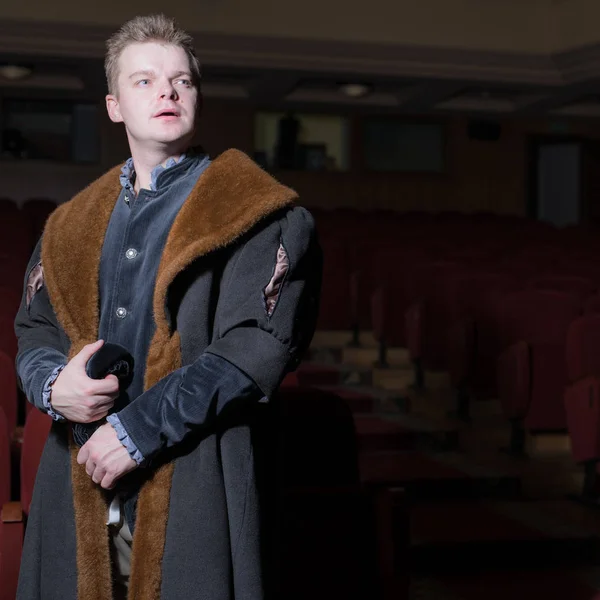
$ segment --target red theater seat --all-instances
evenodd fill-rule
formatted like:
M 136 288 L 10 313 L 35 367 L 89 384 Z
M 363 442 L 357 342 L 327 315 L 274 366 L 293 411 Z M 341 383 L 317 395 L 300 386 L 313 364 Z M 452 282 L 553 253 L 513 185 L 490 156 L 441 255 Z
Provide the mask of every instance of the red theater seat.
M 51 419 L 40 411 L 34 410 L 29 415 L 25 424 L 21 460 L 21 502 L 8 502 L 3 504 L 0 519 L 0 583 L 0 600 L 15 599 L 16 593 L 23 541 L 25 523 L 29 510 L 37 471 L 42 452 L 51 424 Z
M 4 352 L 0 351 L 0 409 L 3 410 L 10 435 L 14 434 L 17 425 L 18 405 L 17 385 L 15 367 L 14 361 Z
M 597 287 L 592 278 L 572 275 L 566 275 L 550 274 L 533 278 L 528 282 L 527 287 L 531 289 L 560 291 L 578 295 L 582 304 L 596 289 Z
M 18 502 L 10 502 L 11 474 L 11 461 L 10 438 L 7 423 L 2 409 L 0 409 L 0 600 L 15 600 L 23 536 L 23 526 L 21 516 L 20 506 Z
M 8 287 L 0 286 L 0 318 L 5 318 L 14 320 L 19 308 L 21 300 L 21 294 L 18 290 Z
M 567 331 L 570 324 L 580 313 L 580 299 L 575 295 L 559 292 L 528 290 L 505 295 L 497 309 L 497 318 L 503 351 L 498 359 L 497 374 L 499 397 L 505 417 L 512 422 L 511 452 L 522 454 L 524 450 L 524 431 L 538 432 L 564 430 L 567 424 L 563 398 L 563 392 L 567 382 L 567 374 L 565 354 Z
M 11 478 L 11 461 L 10 438 L 10 432 L 8 423 L 3 410 L 0 406 L 0 506 L 10 500 Z
M 350 279 L 352 270 L 345 241 L 335 240 L 322 240 L 322 244 L 324 257 L 322 285 L 318 323 L 318 330 L 344 330 L 349 331 L 352 327 L 352 321 L 350 301 Z
M 16 255 L 20 256 L 24 255 L 28 258 L 33 246 L 33 239 L 28 218 L 23 211 L 17 210 L 3 214 L 0 220 L 0 253 L 12 256 Z
M 452 306 L 451 311 L 453 319 L 446 331 L 446 362 L 452 383 L 458 393 L 458 416 L 465 419 L 469 418 L 470 399 L 487 399 L 495 395 L 495 381 L 496 361 L 499 350 L 493 315 L 494 302 L 504 294 L 519 288 L 517 280 L 504 273 L 473 271 L 468 273 L 460 273 L 449 281 L 448 295 Z
M 17 353 L 17 341 L 14 329 L 14 318 L 0 317 L 0 352 L 4 352 L 11 360 L 15 360 Z
M 593 314 L 581 317 L 572 322 L 568 330 L 566 351 L 567 368 L 569 384 L 566 389 L 564 398 L 568 429 L 571 443 L 571 449 L 574 460 L 585 467 L 585 478 L 583 488 L 583 497 L 588 498 L 598 496 L 596 481 L 597 465 L 600 460 L 600 315 Z
M 24 513 L 29 514 L 30 505 L 36 476 L 38 467 L 42 454 L 52 423 L 52 419 L 47 415 L 36 409 L 34 409 L 28 414 L 23 432 L 23 438 L 20 469 L 21 471 L 21 502 Z
M 415 268 L 412 279 L 409 285 L 409 299 L 411 304 L 407 312 L 406 328 L 407 334 L 407 345 L 413 361 L 420 361 L 426 369 L 441 370 L 447 367 L 446 361 L 444 333 L 452 320 L 451 309 L 451 304 L 446 294 L 447 286 L 446 282 L 449 277 L 455 276 L 457 272 L 466 270 L 459 264 L 451 262 L 440 261 L 431 263 L 424 263 Z
M 0 197 L 0 217 L 2 217 L 8 213 L 17 212 L 19 209 L 18 205 L 12 200 L 8 198 L 4 197 Z
M 595 294 L 588 297 L 584 305 L 584 314 L 593 314 L 600 313 L 600 294 Z
M 50 215 L 57 207 L 56 202 L 43 198 L 35 198 L 27 200 L 23 205 L 22 209 L 29 219 L 32 237 L 35 242 L 40 238 L 47 220 Z

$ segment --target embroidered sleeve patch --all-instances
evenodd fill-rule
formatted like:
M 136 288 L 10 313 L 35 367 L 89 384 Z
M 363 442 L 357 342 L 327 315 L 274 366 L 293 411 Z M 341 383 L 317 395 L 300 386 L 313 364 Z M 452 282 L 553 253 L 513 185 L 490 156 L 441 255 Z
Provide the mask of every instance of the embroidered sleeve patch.
M 272 316 L 278 301 L 284 280 L 289 268 L 289 259 L 286 250 L 281 242 L 278 250 L 276 263 L 272 277 L 268 284 L 263 291 L 266 311 L 268 316 Z
M 41 262 L 32 268 L 29 274 L 26 286 L 26 302 L 28 310 L 35 294 L 44 286 L 44 274 Z

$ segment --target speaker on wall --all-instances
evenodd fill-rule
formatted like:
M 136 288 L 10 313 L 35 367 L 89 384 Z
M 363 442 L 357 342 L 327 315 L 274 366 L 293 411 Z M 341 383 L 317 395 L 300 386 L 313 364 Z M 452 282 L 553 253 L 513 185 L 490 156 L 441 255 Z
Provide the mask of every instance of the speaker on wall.
M 469 120 L 468 125 L 468 135 L 470 139 L 481 141 L 496 141 L 500 138 L 501 132 L 501 126 L 498 122 L 490 120 Z

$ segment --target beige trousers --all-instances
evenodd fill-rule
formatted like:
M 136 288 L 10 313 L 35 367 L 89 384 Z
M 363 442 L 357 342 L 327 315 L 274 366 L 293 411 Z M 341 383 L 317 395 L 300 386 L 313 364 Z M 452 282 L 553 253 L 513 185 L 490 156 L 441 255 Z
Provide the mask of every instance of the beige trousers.
M 129 581 L 131 562 L 132 534 L 124 518 L 123 523 L 120 528 L 117 526 L 110 526 L 113 566 L 113 575 L 115 595 L 115 600 L 126 600 Z

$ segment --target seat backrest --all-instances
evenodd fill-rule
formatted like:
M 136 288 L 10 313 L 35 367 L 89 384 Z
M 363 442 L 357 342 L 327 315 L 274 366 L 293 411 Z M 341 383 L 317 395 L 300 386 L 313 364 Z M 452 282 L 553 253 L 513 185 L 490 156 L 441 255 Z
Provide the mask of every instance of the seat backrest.
M 585 302 L 584 307 L 584 314 L 593 314 L 600 313 L 600 294 L 595 294 L 588 297 Z
M 43 231 L 46 222 L 51 213 L 57 208 L 57 203 L 51 200 L 44 198 L 34 198 L 26 201 L 22 207 L 23 212 L 28 216 L 30 223 L 31 230 L 34 241 L 36 243 Z
M 14 318 L 0 317 L 0 351 L 6 354 L 14 361 L 17 354 L 17 341 L 14 329 Z
M 562 292 L 535 290 L 523 290 L 504 295 L 501 302 L 496 303 L 496 316 L 501 346 L 505 347 L 520 340 L 530 343 L 565 343 L 568 325 L 580 314 L 580 301 L 576 295 Z
M 1 406 L 0 409 L 0 507 L 6 502 L 10 501 L 11 477 L 11 451 L 9 430 L 6 418 Z
M 323 249 L 323 268 L 322 287 L 320 297 L 320 306 L 318 324 L 318 329 L 331 330 L 350 329 L 351 323 L 350 303 L 349 298 L 352 266 L 350 262 L 347 243 L 338 239 L 331 239 L 320 242 Z
M 3 214 L 0 220 L 0 253 L 25 253 L 29 255 L 33 247 L 34 242 L 30 222 L 26 214 L 21 209 Z
M 9 198 L 4 197 L 0 197 L 0 215 L 4 216 L 8 213 L 15 212 L 19 210 L 18 204 Z
M 5 353 L 0 350 L 0 407 L 3 411 L 10 434 L 14 432 L 17 425 L 18 405 L 17 382 L 14 361 Z
M 412 280 L 408 286 L 408 290 L 411 301 L 428 303 L 435 302 L 443 285 L 443 281 L 457 272 L 464 272 L 464 266 L 457 262 L 449 261 L 427 261 L 415 266 L 412 275 Z
M 475 317 L 478 311 L 491 295 L 512 291 L 519 289 L 519 284 L 517 280 L 507 274 L 475 270 L 465 273 L 459 272 L 453 277 L 448 279 L 449 293 L 453 306 L 452 311 L 456 318 Z
M 42 454 L 52 423 L 51 418 L 47 415 L 36 409 L 29 411 L 24 427 L 20 469 L 21 477 L 21 501 L 24 513 L 28 515 L 31 502 L 37 471 Z
M 559 263 L 556 268 L 557 273 L 552 273 L 586 278 L 590 279 L 596 283 L 600 283 L 600 263 L 594 260 L 569 258 Z
M 57 203 L 54 201 L 47 198 L 32 198 L 25 201 L 22 206 L 22 210 L 27 214 L 34 215 L 40 215 L 47 218 L 57 207 Z
M 0 318 L 7 318 L 13 320 L 17 314 L 21 300 L 21 294 L 15 289 L 0 285 Z
M 548 274 L 532 278 L 526 286 L 532 289 L 562 291 L 578 295 L 582 302 L 595 291 L 597 286 L 591 278 L 573 275 Z
M 579 317 L 572 322 L 569 327 L 567 337 L 566 355 L 568 378 L 571 383 L 590 375 L 600 375 L 600 314 L 591 314 Z

